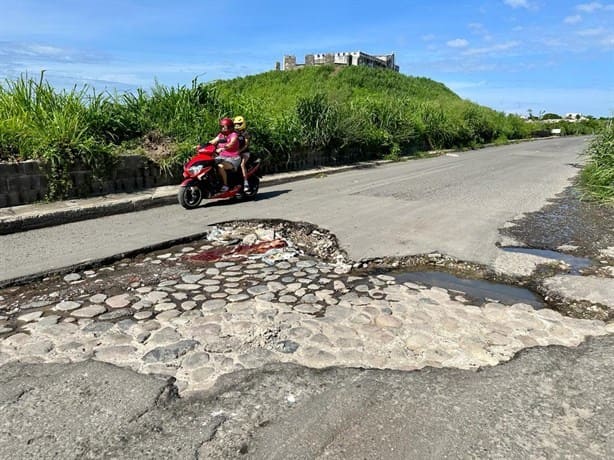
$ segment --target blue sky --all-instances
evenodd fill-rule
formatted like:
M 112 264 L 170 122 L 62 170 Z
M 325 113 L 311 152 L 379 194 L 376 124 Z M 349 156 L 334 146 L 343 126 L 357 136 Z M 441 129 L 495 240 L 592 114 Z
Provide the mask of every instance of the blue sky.
M 44 68 L 48 81 L 59 87 L 87 84 L 99 89 L 129 90 L 139 87 L 149 90 L 156 80 L 165 85 L 189 85 L 195 76 L 201 82 L 271 71 L 284 54 L 295 54 L 300 64 L 307 53 L 361 51 L 371 54 L 395 53 L 402 74 L 430 78 L 443 83 L 462 97 L 501 111 L 524 114 L 530 109 L 534 114 L 578 112 L 598 116 L 614 116 L 614 4 L 605 1 L 484 0 L 378 2 L 359 0 L 293 2 L 257 1 L 216 2 L 207 0 L 150 1 L 122 0 L 17 0 L 0 0 L 0 80 L 17 78 L 23 72 L 36 76 Z

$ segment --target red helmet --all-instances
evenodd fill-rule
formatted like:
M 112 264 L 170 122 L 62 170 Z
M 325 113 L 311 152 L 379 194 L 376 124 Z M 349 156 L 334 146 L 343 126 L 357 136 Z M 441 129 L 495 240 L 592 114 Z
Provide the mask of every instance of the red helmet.
M 222 118 L 219 123 L 221 127 L 224 126 L 226 126 L 229 130 L 233 130 L 234 128 L 234 123 L 232 119 L 228 118 Z

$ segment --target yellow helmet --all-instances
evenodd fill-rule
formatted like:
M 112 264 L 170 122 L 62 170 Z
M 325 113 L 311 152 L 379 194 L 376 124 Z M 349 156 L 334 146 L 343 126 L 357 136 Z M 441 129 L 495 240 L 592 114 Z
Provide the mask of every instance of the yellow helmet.
M 246 128 L 246 124 L 245 120 L 243 116 L 236 116 L 233 120 L 235 125 L 235 129 L 241 130 L 245 130 Z

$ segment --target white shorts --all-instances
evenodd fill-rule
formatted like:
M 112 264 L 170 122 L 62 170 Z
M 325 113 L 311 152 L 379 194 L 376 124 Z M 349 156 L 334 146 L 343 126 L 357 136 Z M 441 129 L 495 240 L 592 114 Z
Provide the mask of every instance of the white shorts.
M 229 157 L 219 156 L 218 159 L 219 162 L 222 162 L 231 164 L 234 170 L 238 170 L 237 169 L 240 165 L 241 161 L 241 157 L 240 156 L 236 157 Z

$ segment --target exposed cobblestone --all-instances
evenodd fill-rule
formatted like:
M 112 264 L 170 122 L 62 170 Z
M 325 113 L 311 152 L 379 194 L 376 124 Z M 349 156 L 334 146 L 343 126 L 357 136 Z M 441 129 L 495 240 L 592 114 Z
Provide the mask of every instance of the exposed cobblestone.
M 568 318 L 550 309 L 536 310 L 525 304 L 505 306 L 493 301 L 474 306 L 458 293 L 408 282 L 399 285 L 391 275 L 353 276 L 345 260 L 325 262 L 302 252 L 292 240 L 268 252 L 223 260 L 193 261 L 190 256 L 225 245 L 226 240 L 250 241 L 253 245 L 280 236 L 269 228 L 220 229 L 212 239 L 137 259 L 47 282 L 47 287 L 38 297 L 27 289 L 11 288 L 0 293 L 3 307 L 0 323 L 0 364 L 13 360 L 32 362 L 68 362 L 94 358 L 143 372 L 175 376 L 182 393 L 209 388 L 219 375 L 238 369 L 257 367 L 273 361 L 290 362 L 312 367 L 351 366 L 408 370 L 429 366 L 473 369 L 507 360 L 524 347 L 553 344 L 576 346 L 588 335 L 600 335 L 613 332 L 612 325 L 599 321 Z

